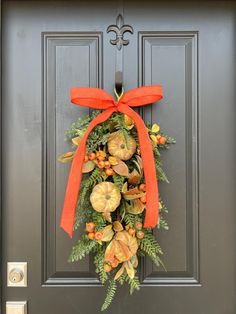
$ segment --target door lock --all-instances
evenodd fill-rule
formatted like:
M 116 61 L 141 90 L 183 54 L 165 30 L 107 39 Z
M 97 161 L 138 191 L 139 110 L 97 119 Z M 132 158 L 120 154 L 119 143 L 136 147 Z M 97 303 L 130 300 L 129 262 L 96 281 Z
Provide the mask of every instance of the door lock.
M 22 270 L 18 268 L 14 268 L 10 271 L 9 276 L 9 281 L 12 283 L 18 283 L 23 280 L 24 276 L 24 274 Z
M 26 287 L 27 285 L 27 263 L 23 262 L 25 263 L 8 263 L 8 271 L 7 269 L 8 277 L 8 286 L 11 287 Z

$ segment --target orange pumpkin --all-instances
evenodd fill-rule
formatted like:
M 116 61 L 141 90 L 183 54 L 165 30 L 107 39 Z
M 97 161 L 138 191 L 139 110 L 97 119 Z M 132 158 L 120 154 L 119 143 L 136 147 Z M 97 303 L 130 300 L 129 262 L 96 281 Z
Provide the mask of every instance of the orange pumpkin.
M 98 184 L 94 187 L 92 192 L 90 196 L 90 200 L 93 208 L 98 212 L 108 213 L 112 212 L 119 206 L 121 198 L 121 196 L 120 192 L 113 182 L 103 182 Z
M 122 160 L 128 160 L 132 157 L 136 150 L 136 142 L 134 138 L 128 135 L 126 139 L 123 134 L 120 132 L 116 132 L 111 134 L 108 140 L 108 150 L 110 154 L 111 155 L 118 158 Z

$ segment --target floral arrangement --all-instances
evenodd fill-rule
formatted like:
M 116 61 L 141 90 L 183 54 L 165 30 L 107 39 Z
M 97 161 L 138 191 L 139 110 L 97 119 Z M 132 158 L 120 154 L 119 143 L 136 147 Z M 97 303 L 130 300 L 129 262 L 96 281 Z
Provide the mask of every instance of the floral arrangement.
M 69 261 L 76 262 L 91 252 L 94 253 L 94 262 L 96 271 L 102 284 L 108 283 L 107 294 L 101 310 L 106 310 L 111 303 L 118 285 L 129 284 L 131 294 L 140 288 L 140 282 L 137 274 L 138 256 L 149 256 L 155 265 L 164 267 L 160 256 L 164 253 L 152 232 L 152 228 L 144 228 L 144 224 L 146 197 L 146 189 L 137 131 L 133 120 L 128 116 L 116 111 L 108 120 L 96 126 L 89 135 L 86 144 L 87 151 L 82 170 L 83 174 L 76 211 L 74 230 L 82 225 L 86 226 L 84 232 L 72 250 Z M 153 150 L 158 181 L 169 182 L 163 170 L 160 158 L 161 150 L 169 148 L 169 144 L 175 143 L 174 139 L 162 133 L 158 124 L 146 124 Z M 66 140 L 72 143 L 72 151 L 59 157 L 59 161 L 64 163 L 72 160 L 76 150 L 89 124 L 101 111 L 95 109 L 92 114 L 79 119 L 72 124 L 66 135 Z M 169 229 L 165 217 L 167 209 L 159 195 L 159 205 L 160 211 L 157 229 Z

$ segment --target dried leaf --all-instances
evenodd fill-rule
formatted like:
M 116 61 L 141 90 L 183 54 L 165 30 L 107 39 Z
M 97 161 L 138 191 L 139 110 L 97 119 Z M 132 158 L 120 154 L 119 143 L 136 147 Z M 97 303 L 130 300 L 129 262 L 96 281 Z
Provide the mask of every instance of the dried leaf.
M 124 162 L 120 160 L 119 160 L 118 164 L 113 166 L 112 167 L 115 172 L 121 176 L 123 176 L 128 177 L 129 175 L 129 171 L 128 167 L 125 162 Z
M 106 157 L 106 152 L 102 150 L 99 150 L 98 152 L 100 156 L 105 157 Z
M 120 278 L 124 272 L 125 266 L 124 268 L 124 263 L 122 266 L 117 272 L 114 278 L 114 280 L 116 280 Z
M 136 155 L 135 158 L 137 159 L 132 162 L 136 165 L 138 171 L 140 174 L 141 176 L 143 172 L 142 160 L 140 156 Z
M 127 200 L 133 200 L 138 199 L 145 195 L 145 193 L 141 191 L 136 187 L 132 189 L 131 189 L 124 193 L 123 194 L 124 198 Z
M 124 229 L 122 225 L 119 221 L 114 221 L 113 224 L 113 229 L 117 232 L 122 231 Z
M 151 130 L 154 134 L 155 133 L 159 132 L 160 129 L 159 125 L 155 124 L 154 123 Z
M 105 219 L 106 220 L 109 222 L 112 222 L 111 216 L 110 212 L 105 212 L 104 211 L 103 216 Z
M 128 190 L 128 184 L 129 183 L 125 182 L 122 187 L 122 188 L 121 192 L 124 193 L 126 193 Z
M 136 254 L 138 247 L 137 239 L 136 238 L 131 236 L 126 230 L 122 230 L 124 231 L 117 232 L 114 239 L 110 242 L 106 249 L 104 257 L 106 261 L 110 262 L 116 259 L 120 262 L 129 261 L 132 256 Z
M 94 162 L 89 160 L 90 161 L 88 161 L 83 164 L 82 172 L 84 173 L 88 173 L 92 171 L 95 167 L 95 163 Z
M 143 212 L 145 208 L 145 204 L 144 204 L 138 199 L 134 199 L 136 200 L 133 200 L 131 205 L 126 207 L 128 208 L 127 209 L 128 213 L 135 214 L 139 214 Z
M 155 135 L 150 135 L 151 140 L 156 144 L 157 144 L 157 139 Z
M 68 152 L 64 154 L 59 156 L 58 158 L 58 162 L 59 161 L 63 163 L 66 163 L 72 161 L 75 153 L 73 152 Z
M 106 242 L 112 241 L 111 240 L 114 234 L 114 231 L 112 229 L 112 225 L 109 225 L 107 226 L 101 231 L 103 235 L 101 239 L 101 241 Z
M 135 274 L 135 270 L 134 270 L 133 266 L 130 261 L 128 261 L 124 263 L 125 268 L 128 275 L 131 279 L 133 279 Z
M 72 143 L 77 146 L 78 146 L 81 140 L 81 136 L 77 136 L 79 137 L 76 137 L 72 139 Z
M 140 175 L 136 169 L 135 169 L 129 174 L 128 181 L 129 183 L 133 185 L 138 185 L 140 182 L 142 176 Z
M 111 165 L 114 166 L 119 164 L 119 159 L 115 157 L 111 156 L 110 155 L 108 159 Z
M 130 260 L 134 268 L 137 268 L 138 266 L 138 259 L 137 255 L 135 255 L 130 259 L 132 260 Z

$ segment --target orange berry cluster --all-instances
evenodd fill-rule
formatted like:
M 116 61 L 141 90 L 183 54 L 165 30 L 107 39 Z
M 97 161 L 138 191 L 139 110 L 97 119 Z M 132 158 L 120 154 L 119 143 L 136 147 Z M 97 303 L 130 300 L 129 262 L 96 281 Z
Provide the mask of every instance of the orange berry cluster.
M 156 135 L 157 143 L 158 144 L 165 145 L 167 141 L 166 137 L 163 136 L 159 134 Z
M 142 231 L 143 226 L 141 222 L 136 222 L 134 226 L 134 228 L 129 226 L 128 224 L 126 227 L 126 229 L 131 236 L 135 236 L 135 234 L 138 239 L 143 239 L 144 235 L 145 235 L 144 231 Z
M 113 176 L 115 173 L 113 169 L 111 168 L 111 164 L 108 159 L 107 161 L 106 158 L 106 154 L 102 151 L 97 151 L 96 153 L 94 152 L 90 153 L 90 154 L 85 156 L 85 162 L 89 160 L 95 161 L 99 168 L 104 170 L 107 176 Z
M 95 232 L 95 224 L 92 222 L 88 222 L 90 223 L 86 223 L 86 225 L 87 237 L 91 240 L 101 240 L 102 236 L 102 233 L 100 232 Z

